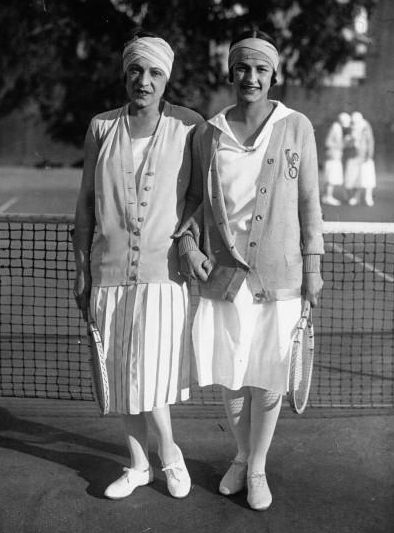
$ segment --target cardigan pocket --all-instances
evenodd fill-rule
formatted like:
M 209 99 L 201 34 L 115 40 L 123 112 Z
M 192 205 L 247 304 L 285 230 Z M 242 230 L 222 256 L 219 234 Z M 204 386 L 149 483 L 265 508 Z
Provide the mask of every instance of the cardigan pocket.
M 234 268 L 226 266 L 220 265 L 215 265 L 209 276 L 207 281 L 203 282 L 206 287 L 213 288 L 224 293 L 231 282 L 232 277 L 234 273 Z
M 199 281 L 199 286 L 200 296 L 207 298 L 231 301 L 233 301 L 248 272 L 244 268 L 220 265 L 215 265 L 206 282 Z

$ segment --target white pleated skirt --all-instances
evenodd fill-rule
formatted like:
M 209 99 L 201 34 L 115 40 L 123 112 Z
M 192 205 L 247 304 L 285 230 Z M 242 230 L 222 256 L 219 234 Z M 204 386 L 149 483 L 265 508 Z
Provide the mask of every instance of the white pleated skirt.
M 93 287 L 91 299 L 91 312 L 101 333 L 106 361 L 110 390 L 110 412 L 120 414 L 137 414 L 188 399 L 190 394 L 190 352 L 191 352 L 188 293 L 185 285 L 153 283 L 125 286 L 103 287 Z
M 256 304 L 245 281 L 234 301 L 230 302 L 201 298 L 194 321 L 192 333 L 199 386 L 218 384 L 235 391 L 245 386 L 257 387 L 283 394 L 288 390 L 288 384 L 291 344 L 291 339 L 301 314 L 301 298 L 282 301 L 265 302 Z

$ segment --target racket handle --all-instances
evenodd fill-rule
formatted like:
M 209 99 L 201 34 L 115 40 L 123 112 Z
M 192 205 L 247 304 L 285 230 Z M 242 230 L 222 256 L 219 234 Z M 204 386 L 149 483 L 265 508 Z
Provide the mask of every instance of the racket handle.
M 88 324 L 94 322 L 93 318 L 92 317 L 90 306 L 90 301 L 87 307 L 87 322 Z
M 302 312 L 301 314 L 302 318 L 308 318 L 311 312 L 311 305 L 309 301 L 310 300 L 304 300 L 303 303 L 302 308 Z

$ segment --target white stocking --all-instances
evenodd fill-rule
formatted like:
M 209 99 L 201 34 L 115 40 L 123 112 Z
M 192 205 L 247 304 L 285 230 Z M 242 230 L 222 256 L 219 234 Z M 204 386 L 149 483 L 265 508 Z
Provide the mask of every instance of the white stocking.
M 248 474 L 255 472 L 261 473 L 265 472 L 266 457 L 270 447 L 280 411 L 282 401 L 282 397 L 280 394 L 262 389 L 251 387 L 251 419 L 250 442 L 250 452 L 248 462 Z
M 247 461 L 249 454 L 250 413 L 250 390 L 248 387 L 244 387 L 235 391 L 223 388 L 223 399 L 229 424 L 237 445 L 237 454 L 235 458 L 238 461 Z

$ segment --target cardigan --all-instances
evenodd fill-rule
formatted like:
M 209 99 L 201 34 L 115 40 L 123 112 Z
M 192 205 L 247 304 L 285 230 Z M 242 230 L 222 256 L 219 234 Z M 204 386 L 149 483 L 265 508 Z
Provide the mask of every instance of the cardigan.
M 324 253 L 324 244 L 322 234 L 322 218 L 319 197 L 317 154 L 313 128 L 309 120 L 301 113 L 293 111 L 274 124 L 270 140 L 262 162 L 261 171 L 256 191 L 256 198 L 246 257 L 242 257 L 236 250 L 227 219 L 224 199 L 216 164 L 216 153 L 220 139 L 220 131 L 208 122 L 198 126 L 193 143 L 193 174 L 188 192 L 184 219 L 194 212 L 202 231 L 200 247 L 214 267 L 206 283 L 199 281 L 200 293 L 202 297 L 233 301 L 246 276 L 256 302 L 291 299 L 300 296 L 303 270 L 308 271 L 317 271 L 314 258 Z M 199 248 L 187 231 L 180 241 L 180 253 Z
M 99 150 L 95 173 L 95 207 L 96 231 L 91 250 L 92 285 L 99 286 L 129 285 L 137 283 L 164 282 L 183 283 L 179 273 L 178 256 L 176 246 L 171 236 L 179 225 L 185 203 L 185 197 L 191 175 L 191 137 L 196 124 L 202 121 L 202 117 L 193 111 L 165 102 L 164 107 L 142 168 L 138 191 L 133 167 L 132 148 L 132 134 L 128 117 L 128 106 L 102 113 L 92 119 L 90 128 Z

